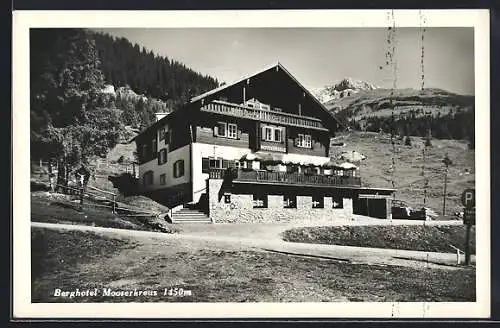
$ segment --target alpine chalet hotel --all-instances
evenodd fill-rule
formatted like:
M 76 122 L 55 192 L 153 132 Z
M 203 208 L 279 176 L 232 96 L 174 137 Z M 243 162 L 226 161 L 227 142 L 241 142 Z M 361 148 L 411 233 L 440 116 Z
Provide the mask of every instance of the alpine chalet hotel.
M 347 163 L 340 165 L 329 158 L 330 139 L 334 136 L 339 124 L 333 115 L 281 65 L 278 63 L 229 85 L 224 85 L 193 98 L 181 108 L 170 113 L 157 114 L 157 121 L 134 138 L 139 159 L 139 192 L 171 208 L 171 221 L 178 222 L 271 222 L 306 219 L 313 220 L 347 219 L 354 213 L 390 219 L 392 189 L 363 187 L 355 165 Z

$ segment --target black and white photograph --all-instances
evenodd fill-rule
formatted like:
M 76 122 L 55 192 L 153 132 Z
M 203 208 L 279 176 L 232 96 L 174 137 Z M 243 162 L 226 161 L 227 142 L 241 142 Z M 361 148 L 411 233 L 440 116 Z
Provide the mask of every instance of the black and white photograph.
M 381 10 L 356 13 L 329 11 L 316 14 L 267 12 L 206 13 L 199 21 L 181 13 L 126 14 L 62 14 L 18 15 L 18 52 L 14 59 L 14 274 L 14 303 L 21 313 L 34 317 L 46 315 L 109 317 L 243 317 L 246 313 L 256 316 L 351 317 L 487 317 L 489 313 L 489 137 L 488 26 L 488 11 Z

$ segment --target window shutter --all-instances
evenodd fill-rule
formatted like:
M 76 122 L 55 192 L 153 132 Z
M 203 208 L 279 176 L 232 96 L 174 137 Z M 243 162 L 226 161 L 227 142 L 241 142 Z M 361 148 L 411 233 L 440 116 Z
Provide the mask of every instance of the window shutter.
M 265 126 L 262 126 L 261 129 L 261 140 L 265 140 L 265 134 L 266 134 L 265 130 Z
M 222 162 L 222 168 L 228 168 L 229 164 L 229 161 L 225 159 L 223 159 Z
M 294 139 L 294 146 L 297 146 L 295 147 L 299 146 L 299 138 L 297 135 Z
M 180 160 L 179 163 L 179 175 L 178 175 L 179 177 L 184 176 L 184 160 Z
M 209 158 L 202 158 L 202 173 L 209 173 Z
M 218 136 L 218 125 L 215 125 L 214 128 L 213 132 L 215 137 Z
M 281 137 L 280 140 L 281 138 L 281 143 L 285 143 L 285 139 L 284 141 L 285 137 L 284 128 L 280 128 L 280 133 Z
M 241 129 L 237 129 L 237 138 L 238 140 L 241 139 L 241 135 L 242 133 Z
M 161 165 L 162 163 L 162 157 L 161 159 L 162 155 L 162 153 L 161 149 L 158 153 L 157 157 L 158 165 Z

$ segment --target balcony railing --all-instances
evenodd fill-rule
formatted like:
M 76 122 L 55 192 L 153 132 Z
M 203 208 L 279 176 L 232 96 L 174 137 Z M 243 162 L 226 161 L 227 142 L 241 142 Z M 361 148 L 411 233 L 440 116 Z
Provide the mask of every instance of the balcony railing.
M 271 123 L 287 125 L 291 126 L 302 127 L 325 131 L 329 131 L 323 125 L 321 120 L 316 118 L 287 113 L 261 109 L 252 108 L 222 101 L 215 100 L 201 107 L 201 111 L 216 113 L 242 118 L 246 118 Z
M 236 182 L 257 182 L 275 184 L 306 185 L 339 186 L 348 186 L 361 187 L 361 180 L 360 177 L 328 175 L 308 175 L 301 173 L 273 172 L 262 170 L 254 170 L 250 171 L 242 170 L 236 170 L 232 171 L 232 175 L 227 173 L 225 169 L 211 169 L 209 177 L 221 179 L 226 178 L 231 178 Z

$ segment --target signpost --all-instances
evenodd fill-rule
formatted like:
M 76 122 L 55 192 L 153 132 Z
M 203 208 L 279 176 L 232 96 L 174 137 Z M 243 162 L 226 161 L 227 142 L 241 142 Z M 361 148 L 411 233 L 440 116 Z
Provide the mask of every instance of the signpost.
M 470 266 L 470 256 L 471 258 L 470 249 L 470 239 L 471 229 L 472 225 L 475 225 L 475 189 L 466 189 L 462 194 L 461 200 L 464 207 L 464 214 L 463 221 L 467 228 L 466 231 L 465 256 L 465 264 Z

